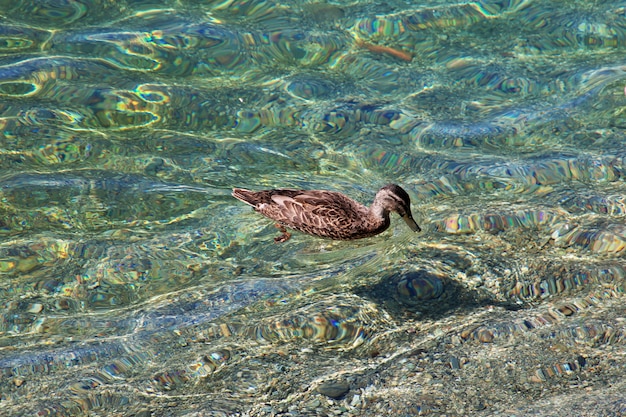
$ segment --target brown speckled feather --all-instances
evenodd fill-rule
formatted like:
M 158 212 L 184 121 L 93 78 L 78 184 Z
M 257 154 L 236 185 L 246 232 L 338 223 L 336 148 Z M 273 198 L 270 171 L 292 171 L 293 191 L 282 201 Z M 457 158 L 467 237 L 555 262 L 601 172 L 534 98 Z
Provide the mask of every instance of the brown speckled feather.
M 376 235 L 387 229 L 389 225 L 389 219 L 371 219 L 368 208 L 338 192 L 315 190 L 298 190 L 286 189 L 266 190 L 257 192 L 240 189 L 233 189 L 233 196 L 250 205 L 257 211 L 267 217 L 276 221 L 285 226 L 308 234 L 340 240 L 349 240 Z

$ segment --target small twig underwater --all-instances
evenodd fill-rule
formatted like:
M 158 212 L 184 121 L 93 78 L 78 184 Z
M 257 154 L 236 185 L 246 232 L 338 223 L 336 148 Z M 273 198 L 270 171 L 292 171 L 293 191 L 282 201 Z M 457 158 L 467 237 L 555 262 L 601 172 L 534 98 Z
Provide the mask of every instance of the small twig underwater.
M 360 38 L 356 38 L 355 43 L 357 46 L 365 48 L 370 51 L 376 53 L 380 53 L 389 55 L 394 57 L 408 62 L 412 61 L 413 57 L 410 53 L 397 49 L 391 47 L 376 45 L 366 42 Z

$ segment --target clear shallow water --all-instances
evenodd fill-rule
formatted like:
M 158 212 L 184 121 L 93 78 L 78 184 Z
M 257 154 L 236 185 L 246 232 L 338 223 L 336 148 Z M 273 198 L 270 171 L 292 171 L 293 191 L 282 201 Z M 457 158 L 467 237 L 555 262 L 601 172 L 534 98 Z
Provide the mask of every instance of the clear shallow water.
M 626 3 L 622 2 L 485 1 L 468 4 L 437 2 L 348 3 L 200 2 L 0 2 L 0 359 L 0 409 L 3 415 L 530 415 L 625 415 L 624 248 L 626 244 L 624 168 Z M 368 203 L 380 186 L 392 180 L 408 189 L 423 233 L 414 235 L 395 217 L 391 230 L 378 237 L 354 242 L 331 242 L 297 234 L 287 243 L 275 245 L 273 224 L 230 197 L 230 188 L 292 187 L 334 189 Z

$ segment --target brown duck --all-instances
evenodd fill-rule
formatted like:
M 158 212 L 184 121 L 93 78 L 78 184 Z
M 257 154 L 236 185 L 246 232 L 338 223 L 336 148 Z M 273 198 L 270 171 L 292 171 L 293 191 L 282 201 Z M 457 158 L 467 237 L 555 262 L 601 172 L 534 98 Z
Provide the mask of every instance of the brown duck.
M 291 228 L 311 235 L 338 240 L 351 240 L 374 236 L 386 230 L 390 226 L 389 212 L 396 211 L 412 230 L 418 233 L 421 229 L 413 219 L 410 207 L 410 198 L 406 191 L 396 184 L 388 184 L 378 191 L 371 206 L 367 207 L 338 192 L 319 190 L 305 190 L 279 189 L 256 191 L 235 188 L 232 193 L 234 197 L 253 207 L 255 211 L 278 222 L 276 225 L 283 234 L 274 239 L 276 243 L 287 241 L 291 235 L 285 228 Z

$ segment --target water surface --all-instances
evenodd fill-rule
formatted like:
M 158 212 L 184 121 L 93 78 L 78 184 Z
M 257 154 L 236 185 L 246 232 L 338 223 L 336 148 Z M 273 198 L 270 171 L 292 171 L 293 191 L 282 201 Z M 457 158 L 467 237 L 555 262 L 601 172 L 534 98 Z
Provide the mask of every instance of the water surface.
M 137 416 L 470 415 L 611 416 L 626 415 L 625 377 L 626 117 L 626 2 L 584 1 L 377 2 L 169 1 L 0 1 L 0 412 L 8 416 L 132 415 Z M 424 231 L 415 235 L 395 216 L 390 230 L 377 237 L 353 242 L 333 242 L 295 233 L 289 242 L 274 245 L 275 226 L 230 196 L 231 187 L 258 189 L 277 187 L 332 189 L 369 204 L 378 188 L 389 182 L 401 184 L 413 198 L 413 213 Z

